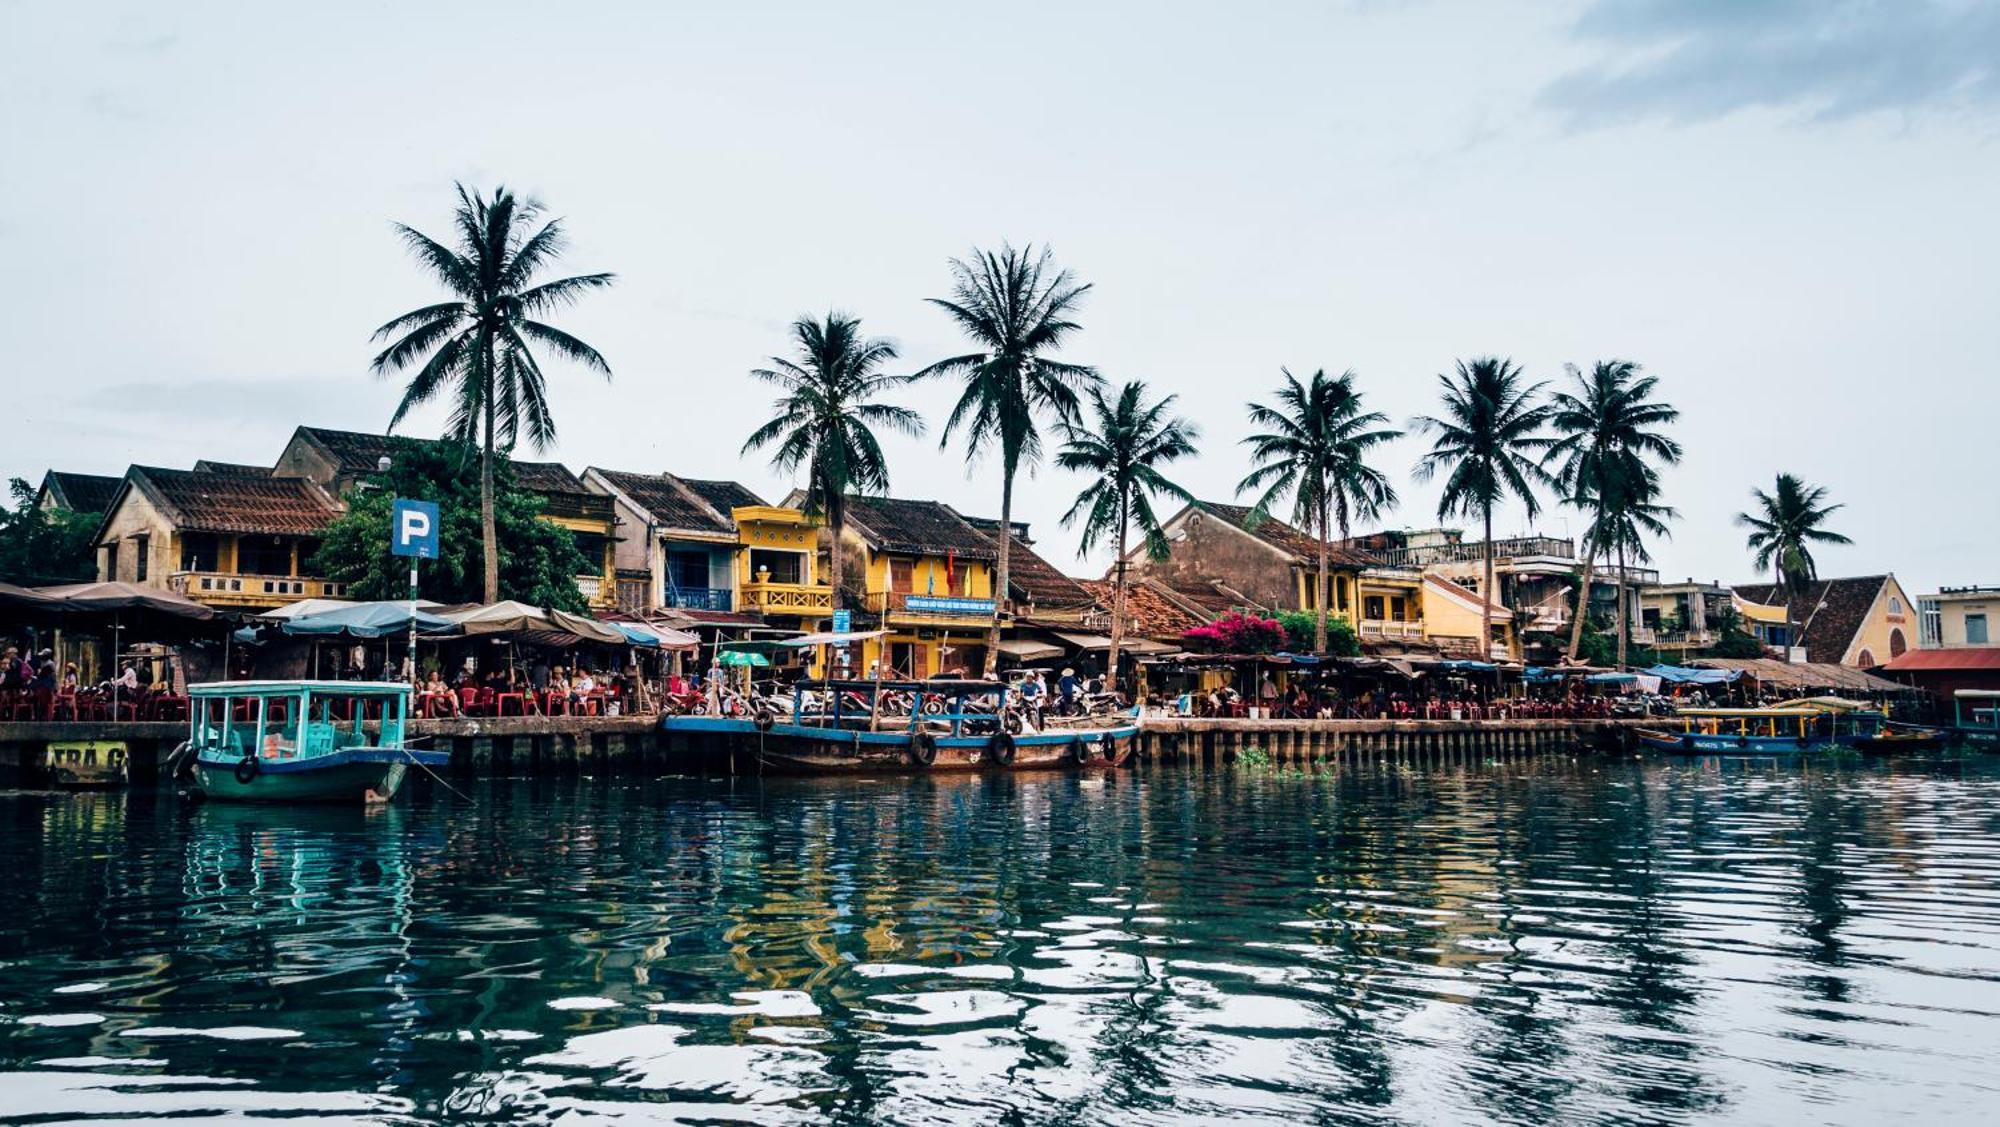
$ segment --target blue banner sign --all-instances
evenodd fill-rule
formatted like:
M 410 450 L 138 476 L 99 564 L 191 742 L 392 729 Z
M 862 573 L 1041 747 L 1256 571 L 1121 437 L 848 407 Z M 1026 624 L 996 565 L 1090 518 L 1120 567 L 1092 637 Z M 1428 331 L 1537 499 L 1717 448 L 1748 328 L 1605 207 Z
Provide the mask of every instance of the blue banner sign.
M 439 510 L 435 503 L 415 500 L 395 499 L 392 508 L 391 549 L 393 555 L 431 559 L 437 558 L 439 553 Z
M 904 601 L 904 609 L 910 612 L 958 615 L 992 615 L 995 610 L 995 602 L 990 599 L 917 595 L 908 595 Z
M 835 633 L 847 633 L 851 631 L 851 610 L 841 609 L 832 613 L 831 631 Z

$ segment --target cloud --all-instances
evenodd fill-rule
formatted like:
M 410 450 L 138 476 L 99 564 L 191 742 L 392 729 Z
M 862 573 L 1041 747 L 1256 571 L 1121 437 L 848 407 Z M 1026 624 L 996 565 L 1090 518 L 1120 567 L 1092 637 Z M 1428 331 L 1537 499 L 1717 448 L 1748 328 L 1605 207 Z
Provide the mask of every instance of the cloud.
M 1684 123 L 1712 120 L 1746 108 L 1789 110 L 1820 122 L 1877 113 L 1986 113 L 2000 107 L 2000 6 L 1986 0 L 1592 0 L 1574 27 L 1577 37 L 1603 46 L 1606 55 L 1596 64 L 1563 76 L 1545 87 L 1539 101 L 1583 128 L 1651 117 Z

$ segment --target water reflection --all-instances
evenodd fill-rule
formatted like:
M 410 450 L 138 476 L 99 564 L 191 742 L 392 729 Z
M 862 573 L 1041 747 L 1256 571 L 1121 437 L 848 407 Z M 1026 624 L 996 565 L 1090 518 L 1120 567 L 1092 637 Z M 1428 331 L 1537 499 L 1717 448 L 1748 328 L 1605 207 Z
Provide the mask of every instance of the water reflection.
M 2000 1078 L 1984 1049 L 2000 1029 L 2000 784 L 1983 767 L 1812 772 L 1562 761 L 1472 772 L 1180 773 L 829 783 L 504 784 L 380 812 L 187 809 L 140 795 L 0 798 L 0 844 L 13 869 L 0 889 L 0 1056 L 13 1116 L 63 1118 L 293 1114 L 360 1122 L 650 1120 L 798 1122 L 1600 1121 L 1924 1121 L 1977 1118 Z

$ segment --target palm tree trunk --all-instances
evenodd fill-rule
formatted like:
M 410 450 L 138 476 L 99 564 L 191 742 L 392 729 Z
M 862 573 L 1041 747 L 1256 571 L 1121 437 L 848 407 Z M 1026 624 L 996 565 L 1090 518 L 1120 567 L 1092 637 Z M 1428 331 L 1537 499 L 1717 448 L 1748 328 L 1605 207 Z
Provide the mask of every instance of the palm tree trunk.
M 1318 519 L 1319 527 L 1318 573 L 1316 577 L 1316 596 L 1314 638 L 1314 654 L 1322 654 L 1327 650 L 1327 615 L 1330 555 L 1327 507 L 1322 489 L 1322 498 L 1319 505 Z
M 830 545 L 828 557 L 828 579 L 830 587 L 830 610 L 838 611 L 843 605 L 842 583 L 843 578 L 842 545 L 842 535 L 844 531 L 844 499 L 829 495 L 825 505 L 830 538 Z
M 1481 609 L 1482 621 L 1478 660 L 1491 661 L 1491 624 L 1495 593 L 1493 589 L 1494 573 L 1491 505 L 1483 506 L 1483 573 Z
M 987 636 L 983 664 L 983 676 L 990 681 L 996 677 L 1001 631 L 1001 621 L 1007 607 L 1010 580 L 1011 508 L 1015 466 L 1010 464 L 1003 468 L 1003 494 L 1000 519 L 1001 525 L 998 550 L 997 571 L 994 590 L 995 614 Z
M 1618 631 L 1617 638 L 1617 668 L 1622 671 L 1627 662 L 1629 630 L 1626 579 L 1626 562 L 1627 556 L 1625 547 L 1622 542 L 1618 548 L 1617 599 Z
M 1573 619 L 1567 653 L 1568 660 L 1574 662 L 1578 655 L 1588 609 L 1590 592 L 1594 576 L 1595 546 L 1586 542 L 1585 564 Z
M 1113 693 L 1117 692 L 1126 607 L 1127 553 L 1128 491 L 1120 497 L 1116 561 L 1114 567 L 1114 585 L 1113 618 L 1110 634 L 1110 644 L 1107 665 L 1107 683 Z
M 488 386 L 484 390 L 482 409 L 484 430 L 481 458 L 481 487 L 480 502 L 483 549 L 483 600 L 489 604 L 499 602 L 499 573 L 494 489 L 495 427 L 495 389 L 490 382 L 495 378 L 490 361 L 487 365 Z

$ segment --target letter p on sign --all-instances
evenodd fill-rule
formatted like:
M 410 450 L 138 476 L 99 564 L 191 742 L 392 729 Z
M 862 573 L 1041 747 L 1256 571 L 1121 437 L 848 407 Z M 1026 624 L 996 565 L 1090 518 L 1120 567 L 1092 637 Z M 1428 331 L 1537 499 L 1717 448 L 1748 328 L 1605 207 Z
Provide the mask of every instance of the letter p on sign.
M 439 515 L 436 503 L 415 500 L 395 499 L 392 510 L 391 549 L 393 555 L 436 559 L 439 553 Z

